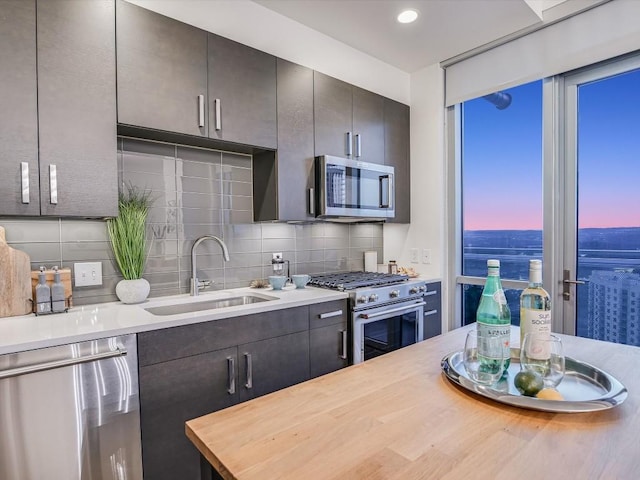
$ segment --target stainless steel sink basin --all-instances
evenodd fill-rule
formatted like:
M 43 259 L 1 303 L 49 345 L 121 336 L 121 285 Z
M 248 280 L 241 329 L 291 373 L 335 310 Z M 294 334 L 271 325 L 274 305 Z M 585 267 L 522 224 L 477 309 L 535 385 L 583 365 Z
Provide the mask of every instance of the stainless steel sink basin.
M 258 296 L 256 295 L 240 295 L 240 296 L 225 298 L 219 298 L 202 301 L 186 303 L 182 303 L 145 308 L 150 313 L 156 315 L 164 316 L 207 310 L 224 308 L 241 305 L 245 305 L 274 300 L 278 298 L 265 295 Z

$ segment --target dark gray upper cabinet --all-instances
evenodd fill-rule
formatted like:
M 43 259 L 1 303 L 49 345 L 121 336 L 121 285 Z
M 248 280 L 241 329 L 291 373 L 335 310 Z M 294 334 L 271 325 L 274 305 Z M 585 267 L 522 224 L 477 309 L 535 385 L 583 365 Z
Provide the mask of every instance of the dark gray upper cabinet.
M 318 72 L 314 72 L 314 109 L 315 131 L 315 155 L 331 155 L 350 158 L 380 164 L 384 163 L 384 97 L 362 89 Z
M 117 4 L 117 43 L 118 123 L 198 136 L 207 136 L 206 96 L 207 92 L 207 32 L 123 1 L 119 0 Z
M 410 107 L 385 97 L 384 102 L 384 130 L 385 164 L 393 166 L 395 173 L 395 218 L 387 220 L 387 222 L 402 223 L 410 223 L 411 218 L 410 211 Z
M 379 164 L 384 164 L 385 159 L 384 114 L 384 97 L 354 86 L 352 91 L 353 95 L 353 131 L 354 153 L 353 158 L 367 162 Z
M 314 70 L 314 106 L 315 138 L 315 155 L 331 155 L 341 157 L 347 157 L 352 149 L 347 134 L 352 135 L 352 85 L 328 76 Z
M 38 100 L 41 213 L 45 215 L 101 217 L 117 215 L 116 99 L 115 56 L 115 5 L 113 0 L 96 0 L 89 2 L 73 2 L 62 0 L 37 1 Z
M 0 180 L 0 214 L 98 217 L 117 215 L 117 189 L 114 4 L 113 0 L 98 0 L 90 2 L 74 2 L 55 0 L 35 2 L 27 1 L 0 2 L 0 85 L 0 107 L 6 114 L 0 116 L 0 164 L 7 173 Z
M 253 171 L 254 175 L 254 214 L 256 220 L 305 221 L 312 220 L 316 217 L 312 212 L 314 202 L 310 195 L 310 190 L 314 185 L 314 130 L 313 107 L 313 70 L 281 59 L 277 59 L 277 118 L 278 148 L 277 152 L 254 155 Z
M 0 214 L 15 215 L 40 215 L 38 168 L 37 113 L 36 44 L 36 7 L 35 0 L 13 1 L 0 1 L 0 86 L 0 159 L 0 167 L 3 173 L 0 177 Z
M 276 57 L 214 34 L 208 34 L 208 80 L 209 136 L 215 139 L 273 149 L 277 148 L 276 103 Z

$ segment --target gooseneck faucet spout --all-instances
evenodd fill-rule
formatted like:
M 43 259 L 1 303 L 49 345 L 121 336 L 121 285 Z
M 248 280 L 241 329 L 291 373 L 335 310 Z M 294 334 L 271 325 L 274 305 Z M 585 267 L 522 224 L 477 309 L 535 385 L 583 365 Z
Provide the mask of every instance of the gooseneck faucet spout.
M 207 240 L 214 240 L 219 244 L 222 250 L 224 260 L 229 261 L 230 259 L 228 249 L 225 243 L 218 237 L 211 235 L 205 235 L 198 238 L 194 243 L 191 250 L 191 259 L 192 275 L 190 283 L 190 296 L 197 296 L 201 289 L 210 285 L 211 281 L 200 282 L 197 277 L 196 252 L 198 245 Z

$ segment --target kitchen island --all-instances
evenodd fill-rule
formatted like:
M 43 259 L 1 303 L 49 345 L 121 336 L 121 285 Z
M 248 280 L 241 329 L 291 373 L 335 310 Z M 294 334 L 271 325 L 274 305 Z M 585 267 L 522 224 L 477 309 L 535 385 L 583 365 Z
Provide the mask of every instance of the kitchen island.
M 522 409 L 485 399 L 452 384 L 441 372 L 440 362 L 445 355 L 462 348 L 468 326 L 386 355 L 218 412 L 188 421 L 185 433 L 222 479 L 370 479 L 467 478 L 505 479 L 524 478 L 606 478 L 625 479 L 638 478 L 640 434 L 640 348 L 562 335 L 566 355 L 591 364 L 613 375 L 627 387 L 629 394 L 625 402 L 612 409 L 586 413 L 549 413 Z M 511 337 L 517 347 L 518 329 L 513 328 Z

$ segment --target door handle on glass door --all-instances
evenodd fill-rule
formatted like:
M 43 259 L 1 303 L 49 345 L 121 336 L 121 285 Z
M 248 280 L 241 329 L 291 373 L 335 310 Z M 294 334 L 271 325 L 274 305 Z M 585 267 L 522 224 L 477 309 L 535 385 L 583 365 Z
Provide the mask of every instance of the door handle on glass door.
M 568 302 L 571 298 L 571 294 L 570 289 L 571 285 L 584 285 L 585 283 L 584 281 L 576 280 L 571 280 L 571 274 L 570 270 L 563 270 L 563 299 Z

